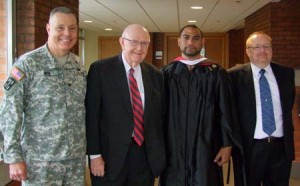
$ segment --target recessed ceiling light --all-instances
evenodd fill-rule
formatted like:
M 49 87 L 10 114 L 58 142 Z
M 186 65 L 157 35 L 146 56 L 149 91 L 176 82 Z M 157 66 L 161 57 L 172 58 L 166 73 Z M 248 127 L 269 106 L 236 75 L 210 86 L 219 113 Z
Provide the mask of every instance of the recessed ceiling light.
M 111 28 L 106 28 L 103 30 L 110 31 L 113 29 Z
M 197 10 L 202 9 L 204 8 L 201 6 L 191 6 L 191 9 L 199 9 Z
M 194 20 L 190 20 L 187 22 L 192 23 L 196 23 L 198 21 Z
M 88 20 L 83 21 L 86 23 L 92 23 L 94 21 Z

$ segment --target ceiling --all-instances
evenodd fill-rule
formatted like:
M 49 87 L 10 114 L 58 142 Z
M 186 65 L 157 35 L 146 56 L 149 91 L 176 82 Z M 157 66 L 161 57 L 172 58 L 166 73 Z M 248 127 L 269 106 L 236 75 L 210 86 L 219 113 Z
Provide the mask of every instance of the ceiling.
M 96 31 L 101 34 L 105 34 L 120 33 L 128 24 L 137 23 L 144 25 L 150 32 L 178 32 L 184 25 L 189 24 L 187 20 L 196 20 L 197 22 L 191 24 L 195 24 L 198 26 L 205 32 L 226 32 L 232 29 L 237 29 L 243 27 L 244 22 L 244 18 L 250 15 L 254 12 L 270 2 L 278 2 L 281 0 L 80 0 L 79 9 L 79 23 L 80 27 L 86 30 Z M 202 6 L 203 10 L 194 10 L 190 8 L 192 6 Z M 85 20 L 94 21 L 91 23 L 86 23 Z M 113 29 L 110 31 L 105 31 L 105 28 Z

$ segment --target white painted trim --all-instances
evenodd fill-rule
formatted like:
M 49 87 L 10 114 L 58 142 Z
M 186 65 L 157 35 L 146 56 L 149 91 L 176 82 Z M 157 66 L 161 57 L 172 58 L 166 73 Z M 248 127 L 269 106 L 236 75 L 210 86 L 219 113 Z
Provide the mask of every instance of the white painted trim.
M 7 72 L 9 72 L 15 60 L 16 56 L 16 10 L 15 1 L 6 0 L 7 6 L 7 11 L 6 9 L 7 15 Z

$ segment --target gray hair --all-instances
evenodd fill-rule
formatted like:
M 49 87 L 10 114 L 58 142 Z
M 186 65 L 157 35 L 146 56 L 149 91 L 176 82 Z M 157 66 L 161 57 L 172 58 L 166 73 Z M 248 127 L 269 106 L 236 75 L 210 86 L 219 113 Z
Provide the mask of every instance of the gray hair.
M 73 14 L 75 16 L 76 20 L 77 21 L 78 21 L 77 18 L 77 16 L 73 10 L 67 7 L 57 7 L 53 9 L 50 13 L 50 18 L 48 19 L 50 19 L 57 13 L 69 14 Z

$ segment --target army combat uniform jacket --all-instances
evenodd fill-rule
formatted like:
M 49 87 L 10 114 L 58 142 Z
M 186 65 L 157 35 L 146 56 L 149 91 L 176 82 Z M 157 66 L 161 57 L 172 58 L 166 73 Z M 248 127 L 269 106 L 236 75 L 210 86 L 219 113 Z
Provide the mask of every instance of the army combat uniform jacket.
M 0 128 L 0 163 L 3 159 L 3 145 L 4 141 L 3 143 L 3 137 L 1 131 L 1 125 Z
M 60 63 L 50 54 L 46 43 L 45 45 L 20 57 L 18 61 L 14 64 L 7 80 L 4 86 L 4 98 L 0 110 L 0 116 L 4 139 L 4 161 L 7 163 L 19 162 L 24 160 L 55 161 L 84 157 L 86 150 L 85 121 L 85 111 L 84 102 L 86 90 L 86 72 L 80 61 L 79 57 L 74 54 L 69 52 L 68 57 L 65 64 Z

